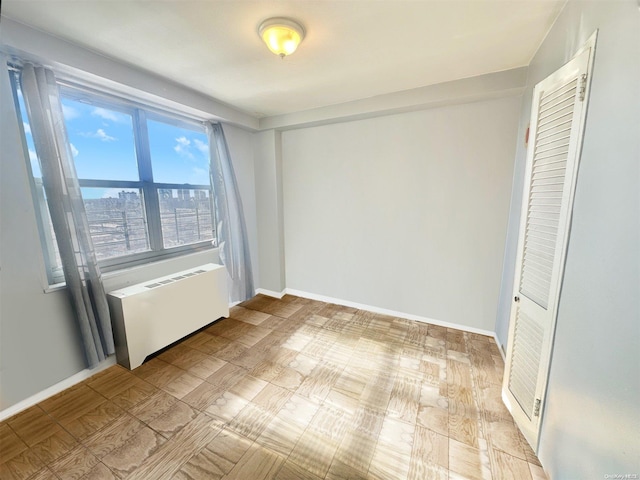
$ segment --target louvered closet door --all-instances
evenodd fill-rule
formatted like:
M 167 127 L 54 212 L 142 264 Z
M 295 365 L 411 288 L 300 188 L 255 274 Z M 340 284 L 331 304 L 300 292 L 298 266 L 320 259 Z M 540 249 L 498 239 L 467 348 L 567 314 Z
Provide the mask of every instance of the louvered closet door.
M 503 392 L 505 402 L 532 447 L 536 450 L 539 422 L 547 376 L 560 287 L 561 283 L 582 134 L 586 110 L 587 74 L 593 47 L 587 47 L 570 62 L 535 87 L 532 108 L 531 132 L 527 155 L 527 162 L 515 282 Z

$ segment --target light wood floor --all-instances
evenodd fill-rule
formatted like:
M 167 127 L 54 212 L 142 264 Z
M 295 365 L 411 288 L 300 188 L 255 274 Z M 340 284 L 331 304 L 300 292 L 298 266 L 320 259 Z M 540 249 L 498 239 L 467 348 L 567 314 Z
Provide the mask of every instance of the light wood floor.
M 368 479 L 500 479 L 537 480 L 546 476 L 499 398 L 503 361 L 492 338 L 289 296 L 279 300 L 260 295 L 231 310 L 231 318 L 221 320 L 177 344 L 131 372 L 116 365 L 0 424 L 0 479 L 84 478 L 175 479 L 301 480 Z

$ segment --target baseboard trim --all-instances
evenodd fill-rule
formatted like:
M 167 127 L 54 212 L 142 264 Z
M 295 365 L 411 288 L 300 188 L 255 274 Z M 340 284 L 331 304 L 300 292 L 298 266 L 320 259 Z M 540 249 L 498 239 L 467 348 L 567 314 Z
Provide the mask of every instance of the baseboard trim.
M 496 344 L 505 364 L 506 364 L 506 354 L 497 336 L 498 335 L 494 333 L 493 337 Z
M 382 308 L 341 299 L 287 288 L 285 291 L 287 294 L 324 302 L 350 307 L 381 314 L 407 319 L 439 326 L 492 337 L 495 338 L 495 332 L 468 326 L 446 322 L 435 319 L 397 311 Z
M 92 369 L 85 369 L 72 376 L 57 383 L 48 388 L 33 395 L 1 411 L 0 412 L 0 422 L 8 418 L 39 403 L 44 400 L 91 377 L 99 372 L 116 364 L 116 360 L 115 355 L 111 355 L 97 366 Z
M 281 299 L 287 292 L 288 294 L 287 289 L 284 290 L 280 292 L 273 291 L 265 289 L 259 288 L 257 289 L 256 290 L 256 294 L 261 294 L 279 299 Z

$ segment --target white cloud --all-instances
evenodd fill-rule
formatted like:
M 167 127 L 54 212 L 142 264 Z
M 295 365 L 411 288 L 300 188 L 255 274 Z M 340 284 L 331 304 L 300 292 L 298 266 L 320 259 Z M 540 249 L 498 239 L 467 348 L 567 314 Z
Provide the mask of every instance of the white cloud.
M 116 122 L 120 122 L 122 123 L 126 121 L 126 117 L 124 115 L 99 107 L 97 107 L 92 110 L 91 115 L 99 117 L 105 120 Z
M 108 135 L 103 129 L 98 129 L 96 132 L 96 136 L 103 141 L 112 141 L 116 140 L 116 138 Z
M 62 107 L 64 118 L 68 121 L 72 120 L 81 116 L 79 112 L 74 108 L 70 106 L 66 105 L 63 104 Z
M 76 157 L 78 156 L 79 152 L 75 146 L 71 143 L 70 144 L 71 151 L 73 156 Z
M 192 143 L 185 137 L 183 136 L 175 139 L 179 146 L 180 145 L 186 147 L 187 147 Z
M 31 129 L 29 124 L 25 122 L 23 122 L 23 127 L 25 134 L 31 134 Z
M 96 138 L 104 142 L 108 142 L 117 140 L 118 139 L 114 137 L 109 135 L 102 129 L 97 129 L 96 132 L 89 132 L 81 133 L 82 136 L 90 138 Z
M 30 161 L 33 162 L 37 162 L 38 160 L 37 155 L 35 151 L 31 149 L 28 150 Z
M 209 145 L 204 142 L 198 139 L 194 139 L 194 143 L 196 148 L 202 153 L 207 156 L 209 155 Z
M 208 157 L 209 153 L 209 147 L 207 143 L 202 141 L 203 140 L 195 139 L 191 140 L 184 136 L 182 136 L 175 139 L 176 143 L 174 147 L 174 151 L 181 155 L 190 159 L 194 159 L 194 154 L 193 156 L 194 149 L 207 157 Z
M 183 136 L 175 139 L 177 143 L 174 147 L 174 151 L 181 155 L 185 156 L 189 158 L 194 158 L 190 151 L 191 141 Z

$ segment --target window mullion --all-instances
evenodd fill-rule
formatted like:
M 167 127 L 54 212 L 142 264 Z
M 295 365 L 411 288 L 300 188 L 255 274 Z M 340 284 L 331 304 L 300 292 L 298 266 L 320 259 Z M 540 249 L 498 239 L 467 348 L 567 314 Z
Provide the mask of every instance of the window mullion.
M 162 231 L 160 220 L 160 211 L 159 200 L 155 186 L 153 182 L 153 175 L 151 161 L 148 132 L 145 112 L 137 108 L 134 117 L 135 126 L 136 148 L 136 152 L 138 160 L 138 167 L 140 179 L 142 183 L 143 196 L 149 236 L 150 247 L 152 251 L 158 251 L 163 249 Z
M 79 179 L 79 183 L 81 187 L 86 188 L 109 188 L 138 189 L 142 188 L 142 182 L 138 181 L 129 181 L 107 180 L 83 179 Z

